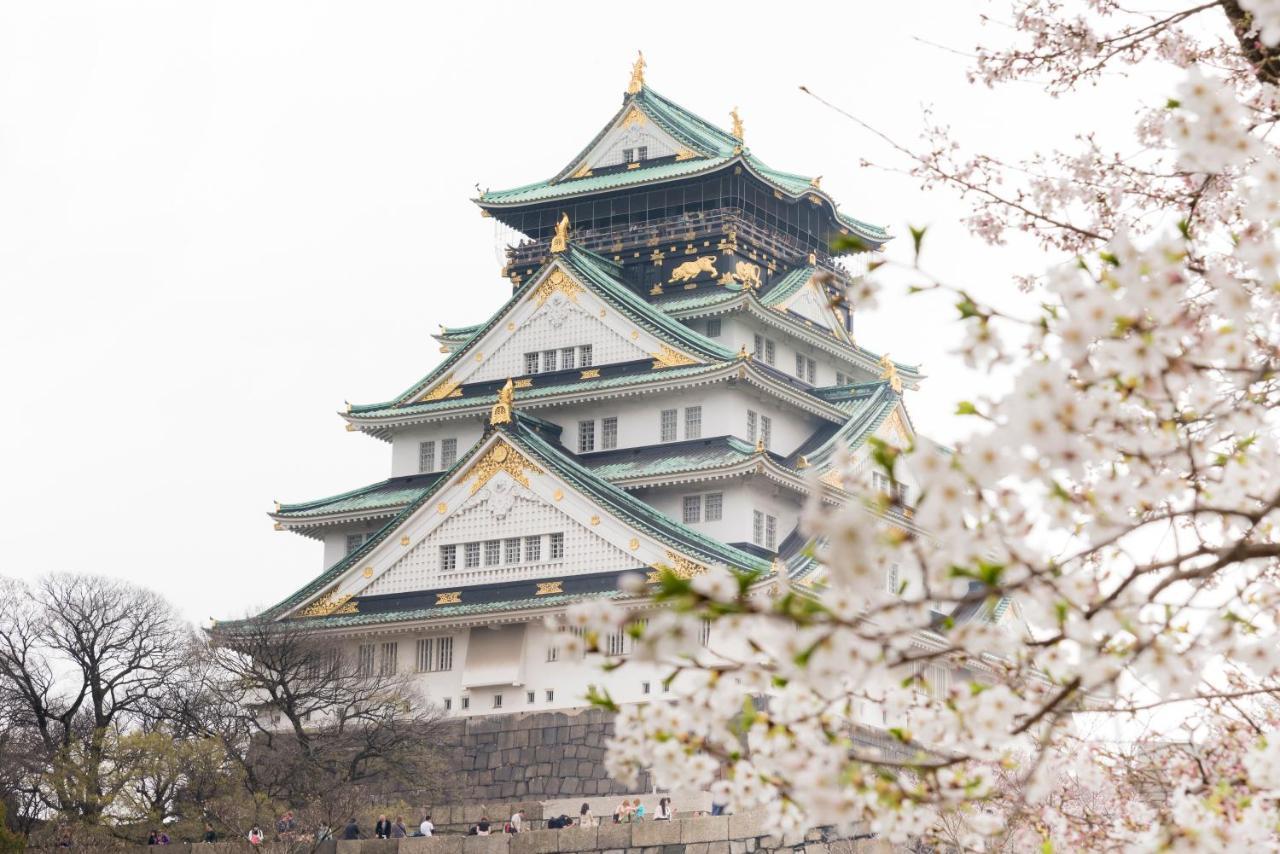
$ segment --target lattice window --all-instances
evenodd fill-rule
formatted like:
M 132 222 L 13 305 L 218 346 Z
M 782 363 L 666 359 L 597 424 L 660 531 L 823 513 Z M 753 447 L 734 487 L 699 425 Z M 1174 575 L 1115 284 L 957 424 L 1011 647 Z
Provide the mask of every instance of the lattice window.
M 526 700 L 527 704 L 533 704 L 535 701 L 536 693 L 533 691 L 526 691 Z
M 499 565 L 501 560 L 501 540 L 490 540 L 484 542 L 484 566 L 489 567 Z
M 540 358 L 539 352 L 529 352 L 524 354 L 524 361 L 525 373 L 530 375 L 538 373 Z
M 537 562 L 541 560 L 541 536 L 528 536 L 524 538 L 525 540 L 525 558 L 526 562 Z
M 553 561 L 564 559 L 565 549 L 565 539 L 563 533 L 552 533 L 549 537 L 549 559 Z
M 660 419 L 660 441 L 665 442 L 672 442 L 677 440 L 677 409 L 661 410 Z
M 470 705 L 470 696 L 465 696 L 460 699 L 460 707 L 463 711 L 469 709 Z
M 755 442 L 757 438 L 757 412 L 748 409 L 747 414 L 747 438 L 749 442 Z
M 457 438 L 449 438 L 441 440 L 441 464 L 442 468 L 447 470 L 455 464 L 457 457 Z
M 433 660 L 434 642 L 432 638 L 419 638 L 416 643 L 415 668 L 416 672 L 421 673 L 433 670 Z
M 361 676 L 369 676 L 373 675 L 374 671 L 376 652 L 376 648 L 374 644 L 360 644 L 358 650 L 358 671 Z
M 771 515 L 766 516 L 765 537 L 765 547 L 771 550 L 776 549 L 777 531 L 777 518 Z
M 766 450 L 771 448 L 771 417 L 762 415 L 760 418 L 760 438 Z
M 618 435 L 618 421 L 617 417 L 608 417 L 601 420 L 601 448 L 605 450 L 615 449 L 617 447 Z
M 578 348 L 579 358 L 579 367 L 584 368 L 591 367 L 593 363 L 592 359 L 593 355 L 592 350 L 592 345 L 582 345 Z
M 445 711 L 452 711 L 452 697 L 446 697 L 443 701 L 443 707 Z
M 392 676 L 397 673 L 398 657 L 398 642 L 383 642 L 381 646 L 380 669 L 380 675 L 385 676 Z
M 457 545 L 440 545 L 440 569 L 443 571 L 449 571 L 457 569 Z
M 719 338 L 722 332 L 722 322 L 721 318 L 712 318 L 707 320 L 707 336 L 713 338 Z
M 764 514 L 758 510 L 753 510 L 753 525 L 752 542 L 757 545 L 762 545 L 764 538 Z
M 607 655 L 614 656 L 621 656 L 626 654 L 629 650 L 629 637 L 623 628 L 618 630 L 608 635 L 605 640 L 605 651 Z
M 685 408 L 685 440 L 701 438 L 702 412 L 701 406 L 694 406 Z
M 770 365 L 775 365 L 776 347 L 775 342 L 771 339 L 765 339 L 764 356 L 764 361 Z
M 816 384 L 816 361 L 811 358 L 806 358 L 806 368 L 807 380 L 810 385 Z
M 754 358 L 758 360 L 763 357 L 764 347 L 764 336 L 760 334 L 753 334 L 753 350 L 752 354 Z
M 557 370 L 557 361 L 558 351 L 554 349 L 547 350 L 542 353 L 542 372 L 553 372 Z
M 442 637 L 437 638 L 436 671 L 447 671 L 452 670 L 453 664 L 453 637 Z
M 560 648 L 554 642 L 547 647 L 546 660 L 548 662 L 557 662 L 559 659 Z
M 346 545 L 346 554 L 350 554 L 359 549 L 366 539 L 366 535 L 362 533 L 348 534 L 345 539 Z
M 683 497 L 682 506 L 682 519 L 684 523 L 689 524 L 701 522 L 702 508 L 702 495 L 690 495 Z
M 836 385 L 842 386 L 848 384 L 848 377 L 843 373 L 837 370 L 836 375 Z
M 476 542 L 464 544 L 464 566 L 467 568 L 474 568 L 480 566 L 480 543 Z
M 509 565 L 519 563 L 521 554 L 521 542 L 520 538 L 509 538 L 504 541 L 505 545 L 505 551 L 504 562 Z
M 566 347 L 561 349 L 560 354 L 561 370 L 573 370 L 576 365 L 576 349 L 573 347 Z
M 805 374 L 805 358 L 802 354 L 797 352 L 795 356 L 795 361 L 796 367 L 795 372 L 797 377 L 804 380 Z
M 546 702 L 550 703 L 554 702 L 555 694 L 553 689 L 546 689 L 545 694 Z
M 503 707 L 503 694 L 495 694 L 492 699 L 492 708 L 497 709 Z
M 718 492 L 705 495 L 704 506 L 704 520 L 709 522 L 722 520 L 723 505 L 723 494 Z
M 419 443 L 419 472 L 430 472 L 435 470 L 435 440 L 423 441 Z
M 595 450 L 595 424 L 594 420 L 584 420 L 578 422 L 578 452 L 583 453 L 590 452 Z

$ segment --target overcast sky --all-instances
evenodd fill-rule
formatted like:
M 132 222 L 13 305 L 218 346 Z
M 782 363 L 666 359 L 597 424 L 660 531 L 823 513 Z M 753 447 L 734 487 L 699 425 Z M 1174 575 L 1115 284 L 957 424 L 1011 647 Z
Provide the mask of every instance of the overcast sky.
M 593 3 L 164 3 L 7 3 L 0 8 L 0 360 L 2 371 L 0 573 L 29 577 L 54 570 L 110 573 L 159 589 L 194 620 L 236 617 L 288 594 L 322 570 L 319 543 L 271 528 L 271 502 L 313 499 L 387 477 L 390 445 L 343 430 L 342 403 L 383 401 L 409 386 L 440 359 L 431 331 L 485 320 L 509 293 L 493 226 L 470 201 L 476 186 L 499 189 L 550 177 L 584 146 L 618 108 L 636 49 L 644 48 L 651 87 L 724 127 L 738 105 L 752 151 L 775 168 L 818 175 L 846 212 L 906 234 L 906 224 L 931 224 L 928 260 L 933 270 L 990 294 L 1008 293 L 1010 272 L 1039 269 L 1051 261 L 1026 245 L 993 250 L 977 245 L 957 222 L 965 209 L 947 194 L 922 192 L 909 177 L 858 167 L 861 156 L 896 163 L 884 144 L 798 91 L 805 84 L 905 142 L 914 140 L 929 105 L 973 146 L 1014 156 L 1068 141 L 1076 130 L 1104 123 L 1129 132 L 1138 86 L 1119 77 L 1081 98 L 1051 102 L 1028 84 L 991 92 L 966 83 L 963 51 L 1003 33 L 978 26 L 980 12 L 1003 16 L 1001 4 L 955 2 L 708 4 L 649 2 L 635 8 Z M 965 428 L 949 412 L 984 386 L 949 354 L 956 337 L 944 304 L 901 298 L 856 319 L 859 343 L 924 367 L 931 379 L 907 401 L 918 429 L 950 442 Z

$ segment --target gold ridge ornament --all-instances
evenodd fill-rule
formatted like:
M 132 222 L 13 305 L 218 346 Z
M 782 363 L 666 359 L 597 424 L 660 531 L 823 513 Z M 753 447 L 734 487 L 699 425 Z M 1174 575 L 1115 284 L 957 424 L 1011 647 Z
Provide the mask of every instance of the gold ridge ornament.
M 568 239 L 570 228 L 570 221 L 567 213 L 562 213 L 562 217 L 555 226 L 555 232 L 551 242 L 550 249 L 551 253 L 560 253 L 566 251 L 568 244 Z
M 470 493 L 475 494 L 499 472 L 505 472 L 522 486 L 529 488 L 528 473 L 543 474 L 543 470 L 514 448 L 504 441 L 498 441 L 471 469 L 467 475 L 467 479 L 474 478 L 470 488 Z

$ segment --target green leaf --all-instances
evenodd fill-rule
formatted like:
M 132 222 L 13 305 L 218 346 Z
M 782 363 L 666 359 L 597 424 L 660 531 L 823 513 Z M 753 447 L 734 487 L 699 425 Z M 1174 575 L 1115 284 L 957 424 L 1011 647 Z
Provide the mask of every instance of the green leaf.
M 1171 98 L 1166 101 L 1166 109 L 1176 109 L 1181 107 L 1181 102 L 1177 99 Z
M 922 227 L 918 229 L 912 226 L 908 226 L 913 242 L 914 257 L 917 262 L 918 260 L 923 239 L 928 227 Z
M 870 244 L 855 235 L 838 235 L 831 242 L 831 249 L 833 253 L 838 254 L 846 252 L 859 252 L 866 251 L 872 248 Z
M 957 406 L 955 415 L 977 415 L 976 405 L 969 401 L 960 401 Z
M 1120 266 L 1119 258 L 1113 253 L 1104 251 L 1099 253 L 1099 257 L 1106 263 L 1116 267 Z

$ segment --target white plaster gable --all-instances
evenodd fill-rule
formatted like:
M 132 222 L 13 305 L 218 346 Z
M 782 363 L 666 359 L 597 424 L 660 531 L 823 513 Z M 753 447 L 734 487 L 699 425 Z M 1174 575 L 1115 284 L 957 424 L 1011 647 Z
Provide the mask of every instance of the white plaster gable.
M 780 307 L 795 313 L 822 327 L 833 331 L 843 338 L 848 336 L 838 316 L 830 307 L 826 296 L 814 282 L 810 282 L 782 303 Z
M 338 580 L 333 598 L 449 587 L 464 587 L 503 581 L 670 564 L 688 557 L 674 554 L 666 544 L 632 528 L 625 520 L 605 513 L 585 494 L 524 456 L 501 432 L 493 432 L 467 464 Z M 540 562 L 491 567 L 481 567 L 465 570 L 460 550 L 457 570 L 444 571 L 439 568 L 439 545 L 564 532 L 565 558 L 552 563 L 547 539 L 544 535 Z
M 625 150 L 646 147 L 646 160 L 682 155 L 693 156 L 691 152 L 651 121 L 639 109 L 632 107 L 618 122 L 581 160 L 575 174 L 585 167 L 592 170 L 621 165 L 627 162 L 624 155 Z
M 592 363 L 596 366 L 643 359 L 660 352 L 666 343 L 618 313 L 568 269 L 558 264 L 552 264 L 542 271 L 521 300 L 510 307 L 482 337 L 469 341 L 452 370 L 435 382 L 434 387 L 504 379 L 525 375 L 524 356 L 525 352 L 556 350 L 588 344 L 592 346 Z M 543 287 L 552 276 L 565 276 L 572 284 L 561 288 Z

